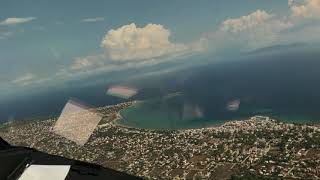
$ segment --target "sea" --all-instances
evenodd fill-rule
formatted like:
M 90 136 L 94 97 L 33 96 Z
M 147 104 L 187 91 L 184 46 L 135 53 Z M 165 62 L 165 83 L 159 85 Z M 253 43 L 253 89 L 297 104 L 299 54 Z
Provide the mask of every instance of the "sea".
M 13 120 L 28 120 L 38 118 L 58 117 L 65 104 L 69 98 L 74 98 L 96 107 L 115 104 L 127 101 L 138 100 L 137 104 L 121 111 L 122 118 L 118 123 L 131 127 L 153 129 L 180 129 L 201 128 L 219 125 L 232 120 L 243 120 L 255 115 L 262 115 L 269 116 L 282 121 L 297 123 L 320 123 L 320 53 L 319 49 L 295 49 L 276 50 L 271 53 L 259 52 L 251 54 L 245 54 L 236 58 L 213 60 L 210 56 L 204 57 L 209 63 L 205 65 L 191 67 L 168 73 L 139 77 L 139 78 L 110 83 L 100 83 L 80 88 L 69 88 L 45 92 L 26 97 L 15 99 L 9 102 L 0 102 L 0 116 L 2 122 Z M 107 88 L 117 83 L 131 86 L 137 89 L 138 94 L 129 99 L 123 99 L 106 95 Z M 201 60 L 200 58 L 193 61 Z

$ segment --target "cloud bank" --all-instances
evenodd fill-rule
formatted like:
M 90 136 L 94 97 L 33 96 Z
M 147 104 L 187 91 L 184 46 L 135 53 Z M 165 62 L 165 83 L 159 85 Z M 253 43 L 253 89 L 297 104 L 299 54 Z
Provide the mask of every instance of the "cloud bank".
M 265 47 L 281 44 L 286 44 L 304 42 L 319 42 L 320 38 L 316 35 L 320 33 L 320 27 L 319 23 L 312 23 L 317 21 L 320 16 L 320 0 L 305 0 L 298 5 L 294 0 L 288 0 L 288 10 L 287 15 L 280 16 L 261 9 L 249 13 L 240 17 L 233 17 L 222 21 L 220 25 L 215 31 L 207 33 L 201 36 L 196 40 L 189 43 L 180 43 L 170 41 L 171 31 L 162 25 L 149 23 L 139 28 L 135 23 L 128 24 L 108 31 L 101 39 L 100 46 L 102 52 L 82 57 L 76 57 L 73 62 L 59 69 L 56 74 L 51 77 L 51 79 L 62 80 L 71 80 L 77 78 L 85 77 L 93 74 L 104 73 L 119 71 L 125 71 L 129 69 L 153 66 L 160 63 L 186 59 L 185 57 L 200 52 L 209 52 L 213 57 L 217 55 L 235 54 L 239 52 L 246 52 Z M 30 74 L 27 74 L 23 77 L 19 77 L 11 82 L 16 84 L 26 82 L 46 82 L 51 80 L 46 79 L 38 80 Z M 5 24 L 10 24 L 27 22 L 29 20 L 15 19 L 8 19 L 0 23 Z M 83 19 L 84 22 L 95 22 L 103 19 L 95 18 L 91 18 Z M 3 37 L 11 35 L 2 33 Z

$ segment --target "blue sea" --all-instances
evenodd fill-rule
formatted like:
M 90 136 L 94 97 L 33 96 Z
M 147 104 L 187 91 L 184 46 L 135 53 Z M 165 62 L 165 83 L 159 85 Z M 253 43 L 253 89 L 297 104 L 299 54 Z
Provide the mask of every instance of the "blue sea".
M 204 66 L 196 66 L 170 73 L 142 77 L 128 80 L 124 79 L 110 83 L 98 83 L 91 86 L 72 88 L 56 89 L 5 102 L 0 102 L 0 115 L 1 121 L 54 117 L 58 116 L 68 99 L 74 98 L 97 107 L 102 106 L 116 104 L 127 100 L 109 96 L 105 93 L 108 87 L 114 84 L 129 84 L 139 89 L 138 94 L 128 100 L 139 100 L 143 102 L 120 112 L 124 118 L 119 122 L 125 125 L 141 128 L 162 129 L 180 129 L 206 127 L 220 124 L 234 119 L 241 120 L 257 114 L 270 116 L 280 120 L 301 123 L 320 123 L 320 117 L 320 51 L 316 49 L 296 51 L 297 49 L 283 52 L 248 54 L 242 56 L 241 58 L 215 61 Z M 239 107 L 235 110 L 228 109 L 228 104 L 233 101 L 240 101 Z M 203 57 L 210 61 L 210 56 Z

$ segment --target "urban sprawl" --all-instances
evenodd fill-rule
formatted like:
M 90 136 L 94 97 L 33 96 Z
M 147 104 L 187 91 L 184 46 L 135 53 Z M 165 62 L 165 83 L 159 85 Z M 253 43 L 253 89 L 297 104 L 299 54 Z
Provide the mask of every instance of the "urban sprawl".
M 135 102 L 128 102 L 95 109 L 105 116 L 84 146 L 80 146 L 73 142 L 52 132 L 52 127 L 57 119 L 13 122 L 0 125 L 0 136 L 13 145 L 32 147 L 38 150 L 52 154 L 94 163 L 146 179 L 320 179 L 320 127 L 316 125 L 293 124 L 281 122 L 264 116 L 254 116 L 247 120 L 225 122 L 222 126 L 197 129 L 179 130 L 151 130 L 126 127 L 115 123 L 119 118 L 119 111 L 132 105 Z

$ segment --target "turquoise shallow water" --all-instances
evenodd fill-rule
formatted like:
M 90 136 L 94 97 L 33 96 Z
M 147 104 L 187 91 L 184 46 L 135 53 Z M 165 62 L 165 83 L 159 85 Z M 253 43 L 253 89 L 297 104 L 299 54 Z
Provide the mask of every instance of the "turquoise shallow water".
M 133 106 L 123 110 L 120 112 L 123 118 L 118 122 L 121 124 L 127 126 L 139 128 L 154 129 L 184 129 L 201 128 L 220 125 L 228 121 L 235 120 L 243 120 L 255 115 L 264 115 L 272 117 L 285 122 L 307 123 L 316 121 L 313 117 L 301 114 L 289 113 L 281 113 L 273 111 L 271 108 L 257 108 L 249 103 L 242 103 L 242 105 L 238 111 L 229 111 L 225 108 L 217 109 L 212 109 L 210 112 L 206 113 L 203 107 L 201 116 L 192 116 L 186 117 L 186 113 L 191 114 L 190 111 L 194 111 L 192 107 L 200 107 L 198 106 L 191 106 L 189 105 L 187 109 L 189 112 L 186 112 L 185 97 L 183 96 L 176 96 L 174 97 L 159 98 L 140 102 Z M 201 107 L 197 109 L 201 109 Z
M 188 105 L 186 110 L 186 98 L 182 94 L 177 96 L 158 98 L 144 101 L 138 103 L 133 106 L 123 110 L 120 112 L 123 118 L 118 122 L 121 124 L 127 126 L 139 128 L 154 129 L 184 129 L 201 128 L 220 125 L 228 121 L 235 120 L 240 120 L 247 119 L 255 115 L 265 115 L 285 122 L 306 123 L 310 123 L 317 122 L 316 116 L 312 117 L 311 115 L 293 111 L 276 111 L 271 108 L 256 108 L 252 103 L 242 103 L 240 107 L 237 111 L 230 111 L 223 107 L 214 109 L 208 112 L 200 106 L 192 106 Z M 186 117 L 186 113 L 190 115 L 190 112 L 194 112 L 195 107 L 199 107 L 198 109 L 202 110 L 201 116 L 190 117 Z

